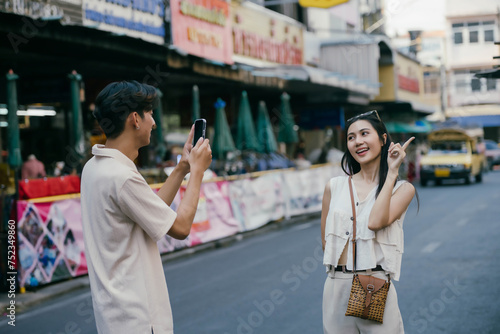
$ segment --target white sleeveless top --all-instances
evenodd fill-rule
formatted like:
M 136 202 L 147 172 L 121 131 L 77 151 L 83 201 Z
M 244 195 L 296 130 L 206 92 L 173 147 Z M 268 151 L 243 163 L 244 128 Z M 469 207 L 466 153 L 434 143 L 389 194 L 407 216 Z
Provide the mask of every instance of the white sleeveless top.
M 356 244 L 357 259 L 356 264 L 356 270 L 364 270 L 373 268 L 379 265 L 395 280 L 399 280 L 402 255 L 404 246 L 403 223 L 406 214 L 406 210 L 400 218 L 387 227 L 375 232 L 368 228 L 368 221 L 371 210 L 374 204 L 377 186 L 373 188 L 364 201 L 360 201 L 353 184 L 353 193 L 356 206 L 357 229 L 356 234 L 357 239 Z M 325 238 L 326 242 L 323 262 L 325 266 L 337 266 L 344 247 L 348 243 L 347 264 L 347 269 L 352 270 L 353 263 L 352 254 L 352 242 L 347 243 L 351 240 L 353 226 L 351 201 L 348 180 L 348 176 L 340 176 L 330 179 L 331 199 L 325 227 Z M 402 185 L 405 181 L 398 181 L 394 188 L 393 193 Z

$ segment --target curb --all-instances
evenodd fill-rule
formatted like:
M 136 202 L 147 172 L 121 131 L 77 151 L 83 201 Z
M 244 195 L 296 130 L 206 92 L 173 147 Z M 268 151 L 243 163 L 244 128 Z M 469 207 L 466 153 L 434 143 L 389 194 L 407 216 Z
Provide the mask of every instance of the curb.
M 169 262 L 179 258 L 186 257 L 206 251 L 229 246 L 244 239 L 246 239 L 272 231 L 282 229 L 291 225 L 304 223 L 314 219 L 319 219 L 322 212 L 317 212 L 293 217 L 286 219 L 286 218 L 279 220 L 270 222 L 263 226 L 253 230 L 237 233 L 227 237 L 191 247 L 182 249 L 167 253 L 161 256 L 164 265 Z
M 311 220 L 320 218 L 320 212 L 316 212 L 270 222 L 263 226 L 254 230 L 239 233 L 220 239 L 212 241 L 192 247 L 182 249 L 167 253 L 161 256 L 164 265 L 169 262 L 180 258 L 192 256 L 199 253 L 207 251 L 230 246 L 240 241 L 272 231 L 282 229 L 292 225 L 305 223 Z M 16 313 L 24 311 L 29 308 L 73 291 L 90 287 L 88 275 L 78 277 L 48 285 L 34 291 L 29 291 L 22 294 L 17 292 L 15 298 Z M 0 296 L 0 313 L 5 315 L 11 299 L 7 298 L 7 291 Z

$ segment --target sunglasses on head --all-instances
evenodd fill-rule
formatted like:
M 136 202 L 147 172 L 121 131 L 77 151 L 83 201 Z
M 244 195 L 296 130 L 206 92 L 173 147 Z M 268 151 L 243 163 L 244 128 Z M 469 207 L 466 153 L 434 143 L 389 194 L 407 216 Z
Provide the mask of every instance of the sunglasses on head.
M 381 119 L 377 111 L 375 110 L 373 110 L 368 112 L 360 114 L 348 119 L 347 122 L 350 123 L 366 117 L 374 117 L 380 121 L 381 123 Z

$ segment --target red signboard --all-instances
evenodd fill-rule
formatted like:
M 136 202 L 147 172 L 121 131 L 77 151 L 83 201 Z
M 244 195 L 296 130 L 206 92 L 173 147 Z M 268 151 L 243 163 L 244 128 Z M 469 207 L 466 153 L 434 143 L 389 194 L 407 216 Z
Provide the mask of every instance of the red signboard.
M 398 86 L 401 90 L 405 90 L 414 93 L 419 93 L 419 83 L 418 79 L 413 79 L 402 75 L 398 75 Z
M 173 40 L 173 44 L 177 47 L 190 54 L 212 60 L 232 64 L 232 44 L 230 14 L 230 7 L 227 2 L 220 0 L 171 0 L 171 27 Z

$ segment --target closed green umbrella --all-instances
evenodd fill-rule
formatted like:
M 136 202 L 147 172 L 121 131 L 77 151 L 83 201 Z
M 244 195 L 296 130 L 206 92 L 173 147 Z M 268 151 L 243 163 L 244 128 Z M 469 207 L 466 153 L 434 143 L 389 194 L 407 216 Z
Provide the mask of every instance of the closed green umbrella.
M 213 155 L 220 160 L 224 159 L 227 152 L 235 151 L 236 150 L 233 139 L 231 135 L 230 129 L 228 125 L 226 116 L 225 111 L 225 107 L 226 103 L 222 99 L 218 98 L 214 106 L 216 110 L 215 124 L 214 129 L 214 136 L 212 148 Z
M 166 147 L 164 142 L 163 133 L 162 128 L 163 130 L 162 119 L 163 112 L 162 103 L 162 99 L 163 93 L 157 88 L 156 90 L 158 98 L 158 103 L 156 107 L 153 112 L 153 117 L 156 123 L 156 127 L 153 131 L 156 139 L 156 146 L 155 151 L 158 157 L 163 160 L 166 152 Z
M 72 123 L 70 135 L 70 142 L 73 149 L 76 154 L 78 162 L 78 164 L 83 157 L 85 148 L 84 147 L 83 126 L 82 121 L 82 112 L 80 98 L 80 84 L 83 77 L 74 70 L 68 76 L 71 81 L 71 95 L 72 117 Z
M 256 135 L 255 129 L 250 107 L 246 91 L 243 91 L 240 103 L 237 127 L 237 131 L 236 146 L 239 150 L 252 150 L 257 151 L 259 147 L 257 140 Z
M 8 162 L 9 166 L 15 169 L 22 165 L 22 161 L 20 149 L 19 129 L 17 112 L 18 108 L 17 99 L 17 95 L 16 80 L 19 77 L 10 70 L 6 76 L 7 80 L 7 98 L 8 120 L 7 134 L 8 150 Z
M 257 136 L 259 144 L 258 151 L 262 153 L 269 153 L 277 151 L 278 149 L 272 125 L 270 121 L 266 105 L 264 101 L 260 101 L 258 110 L 257 127 Z
M 199 91 L 198 86 L 194 85 L 192 89 L 192 118 L 193 124 L 195 120 L 200 118 L 200 110 Z
M 298 143 L 298 138 L 297 131 L 293 128 L 295 128 L 295 124 L 292 116 L 290 104 L 290 98 L 287 93 L 283 93 L 281 97 L 281 104 L 280 109 L 281 113 L 280 118 L 280 123 L 278 135 L 278 142 L 291 143 Z

